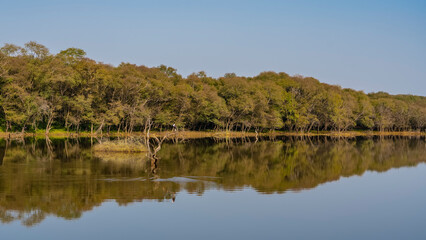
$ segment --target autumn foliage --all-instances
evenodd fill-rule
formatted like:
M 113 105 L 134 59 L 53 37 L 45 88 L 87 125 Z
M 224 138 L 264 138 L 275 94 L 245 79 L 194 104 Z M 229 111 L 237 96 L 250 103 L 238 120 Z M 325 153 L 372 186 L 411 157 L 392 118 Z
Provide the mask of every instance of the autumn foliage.
M 116 67 L 86 58 L 83 49 L 71 48 L 52 55 L 46 47 L 34 42 L 29 42 L 23 47 L 7 44 L 2 47 L 0 53 L 0 130 L 5 131 L 36 131 L 42 128 L 47 134 L 52 129 L 99 132 L 106 131 L 123 131 L 129 133 L 153 128 L 159 130 L 172 129 L 173 123 L 179 129 L 204 130 L 253 131 L 279 130 L 305 132 L 314 130 L 339 131 L 354 129 L 389 131 L 424 131 L 426 127 L 426 97 L 407 95 L 391 95 L 382 92 L 369 94 L 322 83 L 312 77 L 290 76 L 286 73 L 264 72 L 254 77 L 241 77 L 231 73 L 219 78 L 208 77 L 204 72 L 194 73 L 185 78 L 178 74 L 175 69 L 163 65 L 151 68 L 127 63 L 123 63 Z

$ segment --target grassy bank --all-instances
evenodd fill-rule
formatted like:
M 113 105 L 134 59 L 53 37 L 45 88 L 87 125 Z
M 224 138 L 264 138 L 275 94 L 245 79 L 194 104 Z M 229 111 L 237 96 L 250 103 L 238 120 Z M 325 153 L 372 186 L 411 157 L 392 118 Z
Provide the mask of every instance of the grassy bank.
M 144 152 L 148 151 L 148 150 L 145 145 L 140 142 L 136 141 L 131 141 L 121 140 L 119 141 L 108 141 L 100 143 L 96 145 L 95 144 L 94 150 L 97 152 L 106 152 L 111 153 L 109 152 L 122 153 L 137 153 Z
M 426 132 L 412 131 L 390 132 L 368 131 L 356 131 L 334 132 L 292 132 L 287 132 L 275 131 L 273 132 L 259 133 L 258 137 L 285 136 L 322 136 L 345 137 L 370 136 L 426 136 Z M 229 138 L 252 137 L 256 137 L 256 133 L 252 132 L 232 132 L 218 131 L 214 132 L 200 131 L 180 131 L 178 132 L 165 131 L 161 132 L 151 132 L 150 137 L 162 137 L 166 135 L 170 137 L 185 138 L 191 139 L 192 138 L 204 138 L 208 137 L 217 138 Z M 47 135 L 51 138 L 96 137 L 143 137 L 145 133 L 139 132 L 135 132 L 130 134 L 121 132 L 120 133 L 114 132 L 99 134 L 92 134 L 89 132 L 68 132 L 60 130 L 53 130 Z M 15 138 L 30 137 L 45 138 L 46 135 L 42 131 L 34 133 L 10 133 L 0 132 L 0 138 Z

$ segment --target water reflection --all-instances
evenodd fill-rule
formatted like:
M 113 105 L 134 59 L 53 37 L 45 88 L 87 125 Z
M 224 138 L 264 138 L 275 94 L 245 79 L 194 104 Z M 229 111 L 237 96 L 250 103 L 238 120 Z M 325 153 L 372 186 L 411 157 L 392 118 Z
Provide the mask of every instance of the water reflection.
M 4 145 L 5 145 L 3 140 L 2 142 L 0 138 L 0 167 L 3 163 L 4 156 L 5 154 L 5 150 L 6 150 Z
M 361 175 L 368 170 L 382 172 L 394 167 L 413 166 L 426 161 L 425 138 L 384 138 L 378 139 L 366 138 L 350 139 L 308 138 L 302 139 L 282 138 L 271 141 L 254 142 L 249 140 L 219 141 L 212 139 L 191 140 L 184 143 L 165 143 L 158 155 L 160 160 L 154 171 L 150 160 L 143 154 L 102 154 L 91 151 L 91 139 L 46 140 L 24 139 L 20 141 L 8 142 L 0 139 L 0 220 L 4 223 L 20 220 L 24 225 L 31 226 L 40 222 L 49 214 L 67 219 L 79 218 L 84 211 L 89 211 L 103 202 L 112 199 L 122 205 L 137 201 L 151 200 L 162 201 L 175 201 L 176 193 L 183 190 L 200 195 L 209 189 L 237 190 L 247 186 L 261 193 L 283 193 L 289 190 L 297 191 L 301 189 L 312 188 L 322 183 L 336 180 L 343 176 Z

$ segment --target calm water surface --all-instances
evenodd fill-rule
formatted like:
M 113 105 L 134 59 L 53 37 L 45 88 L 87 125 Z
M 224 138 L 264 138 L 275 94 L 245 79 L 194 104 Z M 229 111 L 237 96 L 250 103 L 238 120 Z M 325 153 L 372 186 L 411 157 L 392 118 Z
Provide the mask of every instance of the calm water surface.
M 142 154 L 114 154 L 96 153 L 91 150 L 91 139 L 45 140 L 28 139 L 17 141 L 0 140 L 0 233 L 2 239 L 239 239 L 426 239 L 426 143 L 424 138 L 361 138 L 353 139 L 307 138 L 303 139 L 285 138 L 255 142 L 247 140 L 223 140 L 205 139 L 163 144 L 157 166 Z

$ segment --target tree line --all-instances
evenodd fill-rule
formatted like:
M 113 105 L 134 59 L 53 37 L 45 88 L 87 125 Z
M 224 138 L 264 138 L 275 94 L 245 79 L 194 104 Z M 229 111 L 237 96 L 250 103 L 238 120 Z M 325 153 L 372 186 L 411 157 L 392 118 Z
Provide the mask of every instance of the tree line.
M 409 95 L 392 95 L 382 92 L 366 94 L 363 92 L 322 83 L 312 77 L 292 76 L 282 72 L 263 72 L 254 77 L 242 77 L 230 72 L 219 78 L 208 77 L 203 71 L 183 77 L 177 73 L 176 69 L 162 65 L 158 67 L 139 66 L 128 63 L 122 63 L 117 67 L 92 60 L 86 57 L 83 49 L 69 48 L 53 55 L 46 47 L 35 42 L 28 42 L 22 47 L 6 43 L 0 50 L 0 125 L 3 131 L 36 131 L 42 128 L 47 134 L 53 128 L 65 129 L 69 131 L 122 131 L 126 132 L 171 129 L 174 123 L 178 128 L 194 130 L 258 131 L 278 130 L 307 132 L 312 130 L 327 131 L 343 131 L 355 129 L 387 131 L 405 131 L 409 130 L 424 131 L 426 127 L 426 97 Z

